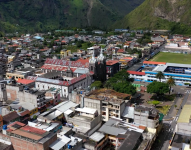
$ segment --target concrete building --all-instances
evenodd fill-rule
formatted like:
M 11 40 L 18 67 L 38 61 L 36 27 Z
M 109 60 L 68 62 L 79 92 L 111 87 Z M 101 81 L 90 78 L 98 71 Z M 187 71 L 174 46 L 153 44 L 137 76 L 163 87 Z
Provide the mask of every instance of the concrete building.
M 7 56 L 5 54 L 5 49 L 4 48 L 0 48 L 0 79 L 4 79 L 3 78 L 6 73 L 8 60 Z
M 73 130 L 78 133 L 79 133 L 90 136 L 88 135 L 90 135 L 94 132 L 100 127 L 101 127 L 102 120 L 102 116 L 97 113 L 99 112 L 95 109 L 85 107 L 83 108 L 79 108 L 75 109 L 75 113 L 73 114 L 69 117 L 68 118 L 67 122 L 73 125 Z
M 36 108 L 38 108 L 39 112 L 42 112 L 46 110 L 46 106 L 47 100 L 45 98 L 45 93 L 47 92 L 43 91 L 39 91 L 35 89 L 24 89 L 23 91 L 19 91 L 18 94 L 18 98 L 20 103 L 18 103 L 24 107 L 24 108 L 29 110 L 30 111 L 32 110 L 29 108 L 33 107 L 33 109 Z
M 84 147 L 89 150 L 99 150 L 104 148 L 108 143 L 108 136 L 107 136 L 104 134 L 100 132 L 96 132 L 92 134 L 89 138 L 89 140 L 86 140 L 85 144 L 84 142 Z
M 11 84 L 7 84 L 6 87 L 7 96 L 8 100 L 12 100 L 13 101 L 17 99 L 18 99 L 18 95 L 19 91 L 22 91 L 23 90 L 23 86 L 17 84 L 13 84 L 9 83 Z
M 7 101 L 7 97 L 6 86 L 4 83 L 0 83 L 0 101 L 2 102 L 6 102 Z
M 119 93 L 113 90 L 104 89 L 102 90 L 96 90 L 86 94 L 84 98 L 84 102 L 83 103 L 85 107 L 93 108 L 98 110 L 98 113 L 102 115 L 103 122 L 104 121 L 108 121 L 110 117 L 111 118 L 113 117 L 117 118 L 121 118 L 123 112 L 127 103 L 128 103 L 131 98 L 131 95 L 122 93 Z
M 119 61 L 115 60 L 109 60 L 107 61 L 106 62 L 106 68 L 107 72 L 106 70 L 107 75 L 107 79 L 109 77 L 113 77 L 115 73 L 116 74 L 120 69 L 120 66 Z
M 134 122 L 138 124 L 141 124 L 147 127 L 147 128 L 151 128 L 156 129 L 159 125 L 159 113 L 156 109 L 152 108 L 150 108 L 143 106 L 136 106 L 134 112 Z
M 53 132 L 51 132 L 33 127 L 29 126 L 19 122 L 15 122 L 9 125 L 7 130 L 5 130 L 5 134 L 7 134 L 11 140 L 11 144 L 12 143 L 15 150 L 21 150 L 19 149 L 30 150 L 34 149 L 43 150 L 49 150 L 49 146 L 54 142 L 57 140 L 57 134 Z
M 36 70 L 30 67 L 26 68 L 25 68 L 15 71 L 11 71 L 6 73 L 6 78 L 9 79 L 13 77 L 14 79 L 15 77 L 15 80 L 23 79 L 29 77 L 27 76 L 32 76 L 34 73 L 35 71 Z
M 191 136 L 191 105 L 184 105 L 184 106 L 181 113 L 179 118 L 177 122 L 176 131 L 177 134 L 188 136 Z
M 123 146 L 127 147 L 124 149 L 128 150 L 131 150 L 140 145 L 142 141 L 141 142 L 143 132 L 145 131 L 146 127 L 138 125 L 135 126 L 132 124 L 125 123 L 123 122 L 119 119 L 109 119 L 106 123 L 102 125 L 102 126 L 98 131 L 102 133 L 103 133 L 108 136 L 108 143 L 116 147 L 114 148 L 117 149 L 121 146 L 121 147 Z M 145 147 L 146 149 L 146 146 Z

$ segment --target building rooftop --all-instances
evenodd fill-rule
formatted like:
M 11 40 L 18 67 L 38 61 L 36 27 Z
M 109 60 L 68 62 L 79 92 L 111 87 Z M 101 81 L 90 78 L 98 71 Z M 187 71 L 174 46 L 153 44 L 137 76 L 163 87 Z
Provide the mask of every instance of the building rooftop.
M 32 80 L 24 79 L 21 79 L 17 81 L 18 83 L 25 84 L 29 84 L 36 81 Z
M 189 122 L 191 118 L 191 105 L 184 105 L 184 106 L 181 113 L 179 118 L 177 122 L 180 123 L 189 123 Z
M 114 119 L 112 118 L 108 120 L 98 131 L 106 134 L 117 136 L 120 134 L 126 134 L 127 132 L 132 130 L 140 133 L 143 133 L 144 130 L 139 127 L 139 125 L 135 126 L 137 125 L 126 123 L 127 122 L 123 122 L 119 119 Z
M 76 61 L 72 61 L 57 59 L 48 59 L 50 58 L 46 59 L 45 64 L 51 64 L 63 66 L 77 67 L 88 68 L 89 66 L 89 60 L 87 59 L 79 59 Z
M 126 106 L 124 111 L 122 115 L 124 117 L 134 119 L 134 107 L 132 107 Z
M 4 116 L 3 117 L 3 121 L 9 122 L 15 119 L 21 117 L 16 113 L 18 112 L 14 111 L 12 112 L 11 112 L 8 114 Z
M 147 107 L 143 105 L 142 106 L 138 105 L 139 106 L 136 106 L 134 110 L 138 112 L 147 113 L 148 111 L 149 116 L 156 117 L 158 115 L 159 111 L 157 109 L 153 108 Z
M 97 142 L 101 141 L 105 136 L 103 133 L 99 132 L 94 132 L 89 138 L 94 141 Z
M 90 114 L 95 114 L 97 110 L 96 109 L 84 107 L 85 108 L 76 108 L 75 111 L 77 111 Z
M 175 135 L 172 142 L 171 146 L 176 148 L 181 149 L 183 148 L 183 143 L 189 144 L 190 146 L 190 142 L 191 138 L 188 136 L 177 134 L 175 134 Z
M 65 112 L 69 109 L 71 108 L 75 108 L 80 104 L 77 104 L 71 101 L 65 101 L 52 108 L 50 109 L 56 109 L 64 113 Z
M 129 100 L 131 99 L 131 95 L 130 94 L 120 93 L 116 92 L 116 91 L 109 89 L 102 89 L 98 90 L 95 90 L 89 93 L 85 96 L 87 98 L 101 100 L 106 100 L 106 98 L 111 99 L 116 99 Z
M 126 138 L 125 139 L 122 143 L 118 149 L 119 150 L 131 150 L 135 149 L 138 142 L 139 142 L 139 138 L 141 137 L 141 133 L 133 131 L 128 131 L 126 134 Z
M 110 66 L 115 64 L 120 62 L 117 60 L 108 60 L 107 62 L 106 60 L 106 65 Z

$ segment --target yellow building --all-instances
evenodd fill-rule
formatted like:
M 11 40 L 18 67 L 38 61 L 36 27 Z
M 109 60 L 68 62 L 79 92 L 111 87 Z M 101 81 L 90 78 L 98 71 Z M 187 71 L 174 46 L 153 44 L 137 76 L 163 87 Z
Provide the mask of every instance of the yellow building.
M 64 51 L 66 50 L 61 50 L 60 52 L 61 58 L 63 58 L 71 55 L 71 50 L 68 50 Z
M 12 72 L 7 72 L 6 74 L 6 78 L 9 79 L 13 77 L 15 77 L 15 79 L 16 81 L 20 79 L 24 79 L 25 78 L 25 74 L 19 73 L 21 72 L 17 72 L 11 73 Z

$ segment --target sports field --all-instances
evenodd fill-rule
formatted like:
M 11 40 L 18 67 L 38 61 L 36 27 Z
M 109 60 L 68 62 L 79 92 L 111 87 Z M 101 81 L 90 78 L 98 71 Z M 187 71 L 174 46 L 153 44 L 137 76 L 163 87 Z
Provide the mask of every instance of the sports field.
M 149 61 L 164 62 L 174 63 L 187 64 L 191 64 L 191 54 L 185 54 L 171 53 L 161 52 L 156 55 L 156 56 L 149 60 Z

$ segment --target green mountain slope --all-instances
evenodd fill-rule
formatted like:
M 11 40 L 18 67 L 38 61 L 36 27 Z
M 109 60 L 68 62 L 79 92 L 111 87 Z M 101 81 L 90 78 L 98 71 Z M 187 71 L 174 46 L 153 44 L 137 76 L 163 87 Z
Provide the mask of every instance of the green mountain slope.
M 117 13 L 118 15 L 123 16 L 127 14 L 137 7 L 143 2 L 145 1 L 143 0 L 100 0 L 103 5 L 107 7 L 113 12 Z
M 190 25 L 191 23 L 191 0 L 145 0 L 141 5 L 134 10 L 128 14 L 121 20 L 117 22 L 114 26 L 115 27 L 129 27 L 137 29 L 169 29 L 173 27 L 180 26 L 180 28 L 182 24 L 185 24 Z
M 101 28 L 105 29 L 119 18 L 124 16 L 128 12 L 129 12 L 145 0 L 110 0 L 112 1 L 106 0 L 0 0 L 0 30 L 7 32 L 19 31 L 24 30 L 25 32 L 32 31 L 42 32 L 48 30 L 59 29 L 69 27 L 83 27 L 92 26 Z

